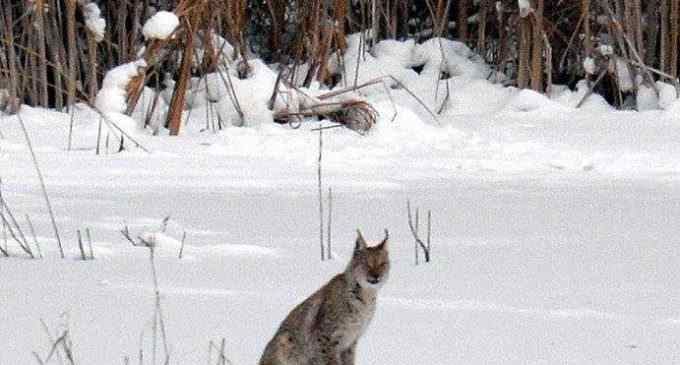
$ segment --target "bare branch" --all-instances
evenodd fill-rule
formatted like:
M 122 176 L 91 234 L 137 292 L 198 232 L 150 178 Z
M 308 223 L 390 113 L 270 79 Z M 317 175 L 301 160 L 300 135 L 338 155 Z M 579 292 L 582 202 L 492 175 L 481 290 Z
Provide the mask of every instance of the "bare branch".
M 408 222 L 409 228 L 418 246 L 423 251 L 425 258 L 425 262 L 430 262 L 430 220 L 431 214 L 428 210 L 428 236 L 427 243 L 426 245 L 419 236 L 417 227 L 418 215 L 418 211 L 416 208 L 416 222 L 414 226 L 412 213 L 411 208 L 410 200 L 407 200 L 407 208 Z

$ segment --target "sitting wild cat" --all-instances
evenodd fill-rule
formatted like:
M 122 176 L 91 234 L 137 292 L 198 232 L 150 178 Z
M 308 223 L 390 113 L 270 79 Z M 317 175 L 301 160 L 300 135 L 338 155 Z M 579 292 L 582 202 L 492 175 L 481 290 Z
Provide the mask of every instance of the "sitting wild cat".
M 388 233 L 385 229 L 385 238 L 381 243 L 373 247 L 368 247 L 359 230 L 352 258 L 344 272 L 339 274 L 290 312 L 266 347 L 258 365 L 353 365 L 358 340 L 367 328 L 375 312 L 377 291 L 387 280 L 390 267 L 388 252 Z

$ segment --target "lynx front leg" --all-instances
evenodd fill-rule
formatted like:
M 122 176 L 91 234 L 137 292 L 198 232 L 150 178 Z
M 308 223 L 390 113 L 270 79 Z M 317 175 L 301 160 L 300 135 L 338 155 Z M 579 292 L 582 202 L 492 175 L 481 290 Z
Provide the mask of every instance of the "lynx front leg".
M 357 343 L 355 341 L 350 347 L 341 353 L 341 365 L 354 365 L 355 361 L 355 355 Z
M 330 338 L 329 336 L 322 336 L 317 340 L 318 346 L 318 351 L 317 355 L 311 360 L 309 365 L 343 365 L 342 358 L 342 354 L 339 348 L 339 342 Z

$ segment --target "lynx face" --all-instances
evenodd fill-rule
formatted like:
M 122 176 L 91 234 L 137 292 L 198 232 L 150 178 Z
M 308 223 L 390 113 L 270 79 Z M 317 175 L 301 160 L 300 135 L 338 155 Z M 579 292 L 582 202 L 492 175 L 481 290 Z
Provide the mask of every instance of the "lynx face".
M 359 231 L 353 257 L 351 262 L 353 278 L 358 282 L 361 287 L 368 289 L 379 289 L 387 281 L 389 274 L 390 264 L 388 252 L 388 234 L 386 230 L 386 237 L 378 246 L 368 247 L 360 232 Z

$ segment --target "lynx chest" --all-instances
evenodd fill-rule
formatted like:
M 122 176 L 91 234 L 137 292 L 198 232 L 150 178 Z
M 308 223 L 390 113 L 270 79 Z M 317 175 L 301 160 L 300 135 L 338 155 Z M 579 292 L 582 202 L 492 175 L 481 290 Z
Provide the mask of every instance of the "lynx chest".
M 339 321 L 335 336 L 342 348 L 348 348 L 362 336 L 368 327 L 375 313 L 376 307 L 376 295 L 361 293 L 364 295 L 352 295 L 347 302 L 346 315 Z

